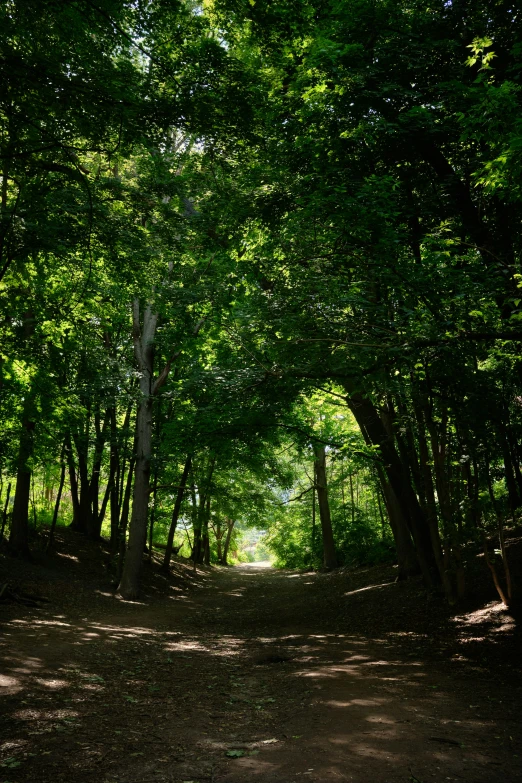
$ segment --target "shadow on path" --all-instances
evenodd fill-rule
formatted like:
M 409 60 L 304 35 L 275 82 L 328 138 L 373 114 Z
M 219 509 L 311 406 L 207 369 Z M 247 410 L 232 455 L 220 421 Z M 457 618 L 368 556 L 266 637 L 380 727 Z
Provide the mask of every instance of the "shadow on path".
M 46 783 L 96 781 L 107 783 L 175 783 L 203 781 L 295 783 L 302 780 L 407 783 L 454 780 L 475 783 L 522 779 L 519 754 L 519 691 L 486 681 L 480 671 L 454 674 L 423 655 L 422 646 L 406 655 L 388 634 L 380 637 L 351 630 L 338 607 L 354 600 L 351 590 L 326 600 L 315 575 L 273 570 L 268 564 L 246 564 L 240 567 L 218 570 L 191 591 L 176 598 L 143 605 L 113 602 L 92 607 L 87 600 L 73 612 L 33 611 L 4 625 L 1 682 L 4 686 L 0 780 Z M 395 586 L 385 583 L 373 585 L 376 601 Z

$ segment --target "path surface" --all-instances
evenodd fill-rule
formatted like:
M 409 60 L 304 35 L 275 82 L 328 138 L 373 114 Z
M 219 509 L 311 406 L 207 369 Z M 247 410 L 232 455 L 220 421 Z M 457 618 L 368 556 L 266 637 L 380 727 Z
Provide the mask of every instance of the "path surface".
M 399 643 L 351 631 L 349 621 L 338 605 L 350 606 L 350 595 L 335 596 L 316 575 L 245 567 L 208 574 L 188 591 L 150 604 L 117 602 L 106 593 L 56 612 L 56 606 L 9 621 L 4 628 L 2 678 L 4 686 L 0 781 L 42 783 L 97 781 L 104 783 L 217 782 L 297 783 L 301 781 L 352 781 L 356 783 L 427 783 L 431 781 L 468 781 L 472 783 L 522 780 L 518 741 L 520 733 L 520 692 L 497 683 L 494 689 L 479 669 L 458 677 L 451 668 L 424 657 L 421 648 L 405 653 Z M 384 591 L 395 588 L 384 583 L 375 593 L 377 608 Z

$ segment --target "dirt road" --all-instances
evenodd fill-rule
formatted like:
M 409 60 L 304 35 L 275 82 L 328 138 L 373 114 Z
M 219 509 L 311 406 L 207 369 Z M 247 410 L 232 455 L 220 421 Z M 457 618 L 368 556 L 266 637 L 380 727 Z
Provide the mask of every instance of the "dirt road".
M 364 606 L 356 598 L 369 594 L 377 611 L 386 612 L 386 600 L 398 587 L 388 581 L 341 592 L 320 575 L 244 567 L 208 573 L 186 591 L 178 587 L 162 599 L 127 604 L 102 591 L 87 592 L 74 603 L 34 610 L 6 621 L 3 631 L 1 758 L 0 783 L 166 782 L 281 783 L 348 781 L 355 783 L 428 783 L 432 781 L 466 781 L 473 783 L 522 780 L 520 749 L 520 689 L 489 678 L 479 666 L 428 656 L 422 639 L 403 645 L 400 633 L 375 633 L 370 617 L 365 634 Z

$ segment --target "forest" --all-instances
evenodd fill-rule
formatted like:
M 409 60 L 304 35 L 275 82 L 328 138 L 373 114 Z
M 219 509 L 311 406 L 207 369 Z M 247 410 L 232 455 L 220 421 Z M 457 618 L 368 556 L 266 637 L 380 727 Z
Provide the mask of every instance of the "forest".
M 260 758 L 303 735 L 281 734 L 280 693 L 292 702 L 293 635 L 318 635 L 363 634 L 374 656 L 373 643 L 414 644 L 410 657 L 442 635 L 453 657 L 496 671 L 498 694 L 513 683 L 522 595 L 522 12 L 514 0 L 1 0 L 0 12 L 0 605 L 6 621 L 6 661 L 31 668 L 42 632 L 92 635 L 132 646 L 146 625 L 152 651 L 181 628 L 194 642 L 194 662 L 182 651 L 175 675 L 199 705 L 219 673 L 197 650 L 245 644 L 241 691 L 273 734 L 213 748 L 220 760 L 200 767 L 189 753 L 168 773 L 145 765 L 141 748 L 131 766 L 110 770 L 99 760 L 38 768 L 30 780 L 177 781 L 291 781 L 299 773 L 316 780 L 366 780 L 362 761 L 349 768 L 342 754 L 329 770 L 311 754 L 308 768 L 297 773 L 298 749 L 263 767 Z M 371 780 L 396 781 L 518 779 L 514 746 L 501 761 L 447 761 L 469 742 L 438 737 L 441 758 L 414 749 L 401 771 L 375 766 Z M 0 764 L 7 783 L 28 780 L 34 738 L 17 745 L 17 728 Z M 273 698 L 249 696 L 248 668 L 273 663 Z M 491 624 L 460 653 L 451 622 Z M 134 696 L 125 695 L 126 737 L 141 726 Z M 9 699 L 27 698 L 25 687 L 14 673 L 6 677 Z M 207 732 L 206 717 L 188 722 L 193 748 Z M 78 719 L 48 715 L 42 707 L 33 721 L 65 720 L 66 740 Z M 50 661 L 40 658 L 61 683 L 68 657 Z M 90 687 L 103 691 L 110 676 L 90 667 Z M 470 680 L 464 701 L 494 698 Z M 232 605 L 248 594 L 253 606 L 236 617 Z M 249 638 L 259 638 L 262 651 L 248 663 Z M 15 655 L 8 644 L 17 629 L 25 634 Z M 153 608 L 174 613 L 152 624 Z M 439 679 L 451 692 L 453 675 L 443 671 Z M 492 723 L 486 741 L 501 744 Z M 158 667 L 143 654 L 149 678 Z M 132 668 L 115 657 L 111 671 Z M 154 718 L 145 734 L 154 741 Z

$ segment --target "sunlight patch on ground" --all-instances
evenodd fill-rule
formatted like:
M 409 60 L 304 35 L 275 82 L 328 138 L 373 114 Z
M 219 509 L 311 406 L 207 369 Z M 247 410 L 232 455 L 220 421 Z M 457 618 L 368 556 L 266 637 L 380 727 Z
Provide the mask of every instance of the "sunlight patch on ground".
M 146 607 L 147 605 L 145 602 L 136 600 L 137 599 L 126 599 L 121 596 L 122 595 L 116 594 L 115 593 L 114 598 L 121 603 L 130 605 L 141 606 Z
M 56 556 L 60 558 L 63 558 L 74 561 L 78 563 L 80 562 L 79 558 L 70 554 L 68 554 L 61 552 L 56 552 L 55 555 Z
M 171 642 L 166 645 L 166 649 L 170 651 L 188 651 L 193 650 L 205 652 L 209 652 L 208 648 L 199 642 L 192 641 L 188 641 L 184 642 Z
M 21 686 L 18 679 L 10 676 L 4 675 L 0 675 L 0 687 L 5 695 L 14 694 L 21 690 Z
M 371 590 L 381 589 L 387 586 L 395 585 L 395 582 L 387 582 L 385 583 L 381 583 L 376 585 L 372 585 L 361 588 L 351 591 L 342 594 L 344 597 Z
M 372 715 L 365 718 L 366 721 L 372 723 L 385 724 L 394 725 L 398 722 L 391 718 L 386 715 Z
M 36 678 L 35 681 L 37 684 L 41 685 L 50 689 L 57 689 L 69 686 L 66 681 L 57 679 L 48 679 L 48 680 L 41 678 Z
M 455 616 L 452 620 L 453 623 L 462 625 L 466 628 L 488 624 L 496 626 L 488 630 L 492 633 L 500 633 L 514 630 L 516 624 L 507 607 L 501 602 L 492 602 L 483 608 L 466 614 Z M 485 635 L 472 638 L 476 640 L 483 640 Z M 469 637 L 461 641 L 472 641 Z
M 370 707 L 381 706 L 389 700 L 385 699 L 354 699 L 344 702 L 335 700 L 331 700 L 326 702 L 325 703 L 331 706 L 344 708 L 349 707 Z
M 126 636 L 132 636 L 137 637 L 145 635 L 155 635 L 155 633 L 152 629 L 139 626 L 135 627 L 112 625 L 104 625 L 96 623 L 90 623 L 91 627 L 101 631 L 122 633 Z
M 13 717 L 19 720 L 29 721 L 46 720 L 57 720 L 72 719 L 80 717 L 80 713 L 74 710 L 68 709 L 49 710 L 23 709 L 13 713 Z

